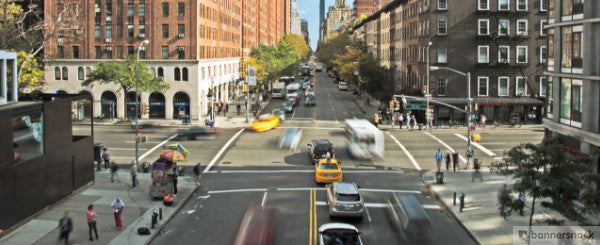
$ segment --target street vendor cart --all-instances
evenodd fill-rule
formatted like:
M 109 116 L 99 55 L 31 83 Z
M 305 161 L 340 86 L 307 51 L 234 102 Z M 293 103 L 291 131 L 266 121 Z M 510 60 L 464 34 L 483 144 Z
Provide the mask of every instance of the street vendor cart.
M 153 163 L 152 175 L 152 182 L 149 188 L 149 195 L 154 198 L 162 198 L 168 194 L 172 195 L 174 190 L 173 179 L 175 178 L 174 174 L 169 174 L 169 171 L 177 167 L 177 162 L 186 162 L 186 156 L 190 154 L 189 151 L 179 144 L 172 144 L 170 145 L 166 145 L 162 151 L 158 160 Z

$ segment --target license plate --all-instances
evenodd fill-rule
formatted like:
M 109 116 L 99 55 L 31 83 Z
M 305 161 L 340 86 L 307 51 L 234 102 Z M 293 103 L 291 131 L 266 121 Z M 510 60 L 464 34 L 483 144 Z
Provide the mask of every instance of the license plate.
M 328 178 L 331 178 L 333 176 L 331 175 L 327 175 Z

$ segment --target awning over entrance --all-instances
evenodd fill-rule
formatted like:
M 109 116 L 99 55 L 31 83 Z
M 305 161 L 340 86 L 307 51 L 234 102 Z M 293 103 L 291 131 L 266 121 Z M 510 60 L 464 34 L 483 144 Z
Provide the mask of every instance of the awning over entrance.
M 532 106 L 540 106 L 545 103 L 540 99 L 525 97 L 477 97 L 473 99 L 473 105 L 484 106 L 505 106 L 509 105 Z M 467 105 L 467 98 L 463 97 L 435 97 L 431 99 L 453 105 Z

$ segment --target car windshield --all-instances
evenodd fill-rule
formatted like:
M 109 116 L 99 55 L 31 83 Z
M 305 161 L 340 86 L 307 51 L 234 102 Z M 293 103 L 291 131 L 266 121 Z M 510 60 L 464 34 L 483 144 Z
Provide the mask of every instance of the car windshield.
M 322 165 L 321 163 L 320 169 L 325 170 L 336 170 L 338 169 L 338 165 L 334 163 L 323 163 Z
M 315 148 L 314 153 L 324 153 L 322 154 L 329 152 L 331 152 L 331 147 L 326 145 L 317 145 Z
M 340 201 L 358 201 L 360 200 L 360 196 L 357 194 L 344 194 L 338 193 L 336 197 L 337 200 Z
M 347 229 L 329 229 L 324 231 L 322 236 L 323 238 L 323 242 L 326 244 L 335 244 L 354 245 L 358 245 L 360 244 L 359 240 L 358 235 L 355 231 Z
M 282 104 L 285 106 L 289 106 L 292 104 L 288 102 L 286 102 Z

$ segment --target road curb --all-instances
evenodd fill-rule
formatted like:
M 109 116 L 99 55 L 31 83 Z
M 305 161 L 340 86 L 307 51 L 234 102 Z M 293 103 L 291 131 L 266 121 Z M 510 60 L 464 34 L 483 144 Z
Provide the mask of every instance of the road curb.
M 434 196 L 448 213 L 452 215 L 452 216 L 461 226 L 477 244 L 482 245 L 483 243 L 482 241 L 478 239 L 478 238 L 466 225 L 452 210 L 446 203 L 434 190 L 429 183 L 423 180 L 423 175 L 425 174 L 421 175 L 421 179 L 425 186 L 429 189 L 430 193 Z

